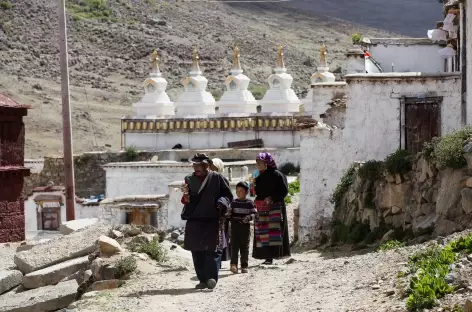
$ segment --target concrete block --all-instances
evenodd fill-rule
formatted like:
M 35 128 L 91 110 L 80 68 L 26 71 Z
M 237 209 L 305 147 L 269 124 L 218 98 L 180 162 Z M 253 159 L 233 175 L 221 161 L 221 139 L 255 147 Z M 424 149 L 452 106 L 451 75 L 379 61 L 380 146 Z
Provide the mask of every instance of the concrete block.
M 23 312 L 46 311 L 54 311 L 68 307 L 75 299 L 77 293 L 78 283 L 74 280 L 69 281 L 52 286 L 48 286 L 32 290 L 19 293 L 15 295 L 3 297 L 0 306 L 0 312 Z
M 44 244 L 38 245 L 27 251 L 23 251 L 16 254 L 14 258 L 14 261 L 20 271 L 26 274 L 75 258 L 82 257 L 94 252 L 97 246 L 96 243 L 98 238 L 109 231 L 108 227 L 101 224 L 99 225 L 95 225 L 80 231 L 75 232 L 69 235 L 58 237 Z
M 63 279 L 68 277 L 80 270 L 88 267 L 89 263 L 88 256 L 70 260 L 33 272 L 28 274 L 23 277 L 23 286 L 28 289 L 32 289 L 42 287 L 49 285 L 53 285 L 59 283 Z
M 23 274 L 19 271 L 15 270 L 1 270 L 0 273 L 0 294 L 2 294 L 8 291 L 21 284 L 22 278 L 23 278 Z
M 95 218 L 91 218 L 87 219 L 82 219 L 74 220 L 62 223 L 59 228 L 60 233 L 64 235 L 68 235 L 79 230 L 84 229 L 88 227 L 97 223 L 99 219 Z

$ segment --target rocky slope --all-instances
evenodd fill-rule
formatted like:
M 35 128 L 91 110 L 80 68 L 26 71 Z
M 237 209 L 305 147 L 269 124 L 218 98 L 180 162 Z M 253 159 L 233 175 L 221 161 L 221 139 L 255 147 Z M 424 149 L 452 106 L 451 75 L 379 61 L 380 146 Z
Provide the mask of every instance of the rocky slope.
M 155 47 L 160 50 L 163 71 L 169 82 L 170 95 L 174 99 L 180 88 L 181 79 L 186 75 L 190 65 L 192 45 L 198 45 L 203 69 L 209 80 L 209 90 L 223 90 L 223 81 L 228 72 L 231 62 L 231 46 L 236 41 L 240 46 L 243 66 L 255 85 L 264 85 L 275 60 L 276 44 L 281 43 L 286 45 L 286 63 L 294 77 L 294 86 L 300 94 L 308 84 L 310 75 L 315 70 L 320 43 L 325 42 L 329 48 L 329 57 L 333 70 L 343 65 L 344 52 L 350 45 L 350 33 L 359 32 L 375 36 L 387 36 L 387 33 L 355 25 L 331 18 L 312 16 L 277 5 L 266 8 L 249 4 L 243 7 L 222 3 L 167 1 L 148 0 L 144 1 L 109 0 L 102 6 L 92 9 L 90 3 L 102 3 L 102 1 L 80 0 L 68 0 L 68 29 L 75 152 L 97 149 L 109 143 L 114 150 L 120 148 L 119 117 L 131 113 L 131 105 L 142 93 L 142 82 L 148 74 L 150 54 Z M 60 154 L 62 150 L 57 2 L 46 0 L 10 0 L 13 7 L 5 6 L 0 9 L 0 91 L 6 92 L 19 102 L 32 105 L 33 109 L 27 119 L 27 157 Z

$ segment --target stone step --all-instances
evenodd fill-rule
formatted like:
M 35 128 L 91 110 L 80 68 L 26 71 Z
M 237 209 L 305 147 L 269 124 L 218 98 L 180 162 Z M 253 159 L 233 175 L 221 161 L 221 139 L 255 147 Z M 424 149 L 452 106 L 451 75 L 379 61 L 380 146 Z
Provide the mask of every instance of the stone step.
M 69 276 L 82 269 L 86 269 L 89 264 L 88 256 L 70 260 L 33 272 L 28 274 L 23 277 L 23 286 L 28 289 L 32 289 L 42 287 L 49 285 L 53 285 L 59 283 L 63 279 Z
M 22 283 L 23 274 L 20 271 L 16 270 L 0 270 L 0 294 L 2 294 L 12 289 Z
M 72 259 L 85 256 L 93 252 L 97 247 L 96 243 L 98 238 L 102 235 L 108 233 L 109 227 L 102 224 L 97 224 L 80 231 L 78 231 L 68 235 L 55 238 L 43 244 L 37 245 L 30 250 L 19 252 L 14 256 L 14 261 L 20 271 L 26 274 L 66 261 Z
M 23 292 L 10 296 L 4 296 L 0 297 L 1 302 L 0 305 L 0 312 L 21 312 L 44 311 L 55 311 L 69 306 L 75 299 L 77 293 L 78 283 L 74 280 L 65 282 L 52 286 L 48 286 Z

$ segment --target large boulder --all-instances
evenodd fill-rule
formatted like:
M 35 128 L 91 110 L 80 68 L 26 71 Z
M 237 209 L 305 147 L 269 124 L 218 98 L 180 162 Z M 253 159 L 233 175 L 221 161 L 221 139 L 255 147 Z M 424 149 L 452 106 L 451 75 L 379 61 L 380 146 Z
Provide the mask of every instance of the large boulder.
M 21 312 L 44 311 L 54 311 L 65 308 L 73 302 L 77 293 L 78 283 L 74 280 L 65 282 L 52 286 L 48 286 L 28 291 L 23 292 L 10 296 L 2 297 L 2 301 L 0 305 L 0 312 Z
M 23 275 L 20 271 L 16 270 L 0 270 L 0 294 L 2 294 L 8 291 L 21 284 L 23 276 Z
M 67 235 L 82 229 L 84 229 L 88 227 L 97 223 L 99 219 L 95 218 L 92 218 L 88 219 L 82 219 L 74 220 L 62 223 L 59 228 L 60 233 L 64 235 Z
M 101 225 L 95 225 L 83 230 L 75 232 L 69 235 L 58 237 L 44 244 L 38 245 L 27 251 L 23 251 L 16 254 L 14 258 L 14 261 L 18 268 L 25 274 L 51 266 L 68 260 L 85 256 L 95 251 L 96 247 L 97 238 L 104 234 L 108 233 L 109 229 L 107 226 Z
M 53 285 L 57 283 L 73 274 L 82 269 L 86 269 L 89 264 L 88 256 L 70 260 L 33 272 L 28 274 L 23 277 L 23 286 L 28 289 L 43 287 L 49 285 Z
M 99 237 L 98 242 L 101 254 L 112 255 L 118 253 L 122 251 L 122 249 L 119 243 L 115 240 L 107 236 L 103 235 Z

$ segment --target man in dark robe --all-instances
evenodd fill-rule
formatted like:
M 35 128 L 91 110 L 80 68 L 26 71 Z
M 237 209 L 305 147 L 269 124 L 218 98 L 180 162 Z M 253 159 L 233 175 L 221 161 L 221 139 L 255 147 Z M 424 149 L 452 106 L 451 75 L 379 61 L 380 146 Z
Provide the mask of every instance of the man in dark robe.
M 210 161 L 208 156 L 204 154 L 198 153 L 191 159 L 195 173 L 188 175 L 185 179 L 185 183 L 189 192 L 184 193 L 182 200 L 184 207 L 182 214 L 182 219 L 186 220 L 185 236 L 184 241 L 184 248 L 192 252 L 193 261 L 197 277 L 200 282 L 196 286 L 197 289 L 203 289 L 207 288 L 212 289 L 216 287 L 221 261 L 222 250 L 227 247 L 224 235 L 223 226 L 220 221 L 232 200 L 233 196 L 229 186 L 223 176 L 216 172 L 209 170 Z

